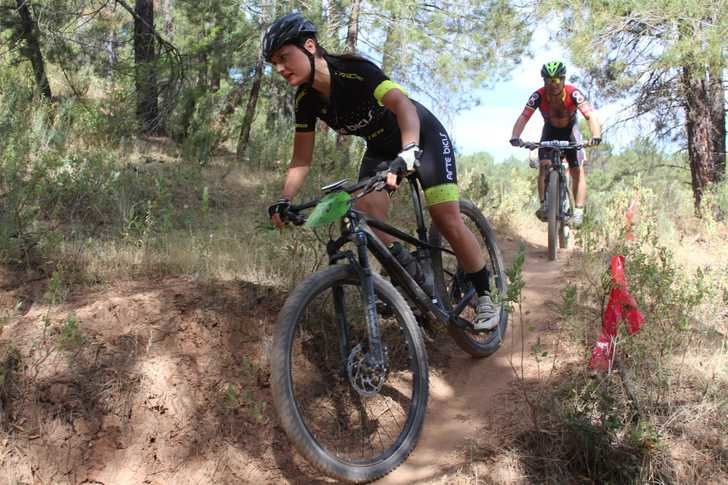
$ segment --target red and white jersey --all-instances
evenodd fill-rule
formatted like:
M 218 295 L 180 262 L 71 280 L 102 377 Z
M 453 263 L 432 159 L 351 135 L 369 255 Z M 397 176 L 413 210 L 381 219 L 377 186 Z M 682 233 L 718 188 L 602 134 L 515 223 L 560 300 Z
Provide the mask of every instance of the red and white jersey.
M 570 125 L 575 123 L 577 109 L 587 120 L 593 109 L 580 90 L 572 85 L 566 84 L 562 92 L 561 98 L 554 99 L 547 95 L 545 87 L 540 88 L 531 95 L 528 100 L 521 115 L 526 117 L 527 121 L 538 108 L 544 119 L 544 123 L 551 124 L 553 119 L 557 119 L 561 120 L 568 119 Z

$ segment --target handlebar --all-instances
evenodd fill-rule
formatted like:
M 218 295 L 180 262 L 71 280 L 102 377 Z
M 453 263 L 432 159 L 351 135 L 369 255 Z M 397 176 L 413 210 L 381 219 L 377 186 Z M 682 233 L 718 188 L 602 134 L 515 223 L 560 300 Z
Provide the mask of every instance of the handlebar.
M 355 198 L 358 199 L 374 191 L 389 190 L 386 185 L 386 180 L 389 169 L 378 171 L 374 176 L 368 178 L 347 186 L 342 186 L 334 191 L 342 191 L 350 194 L 357 191 L 362 190 Z M 299 212 L 315 207 L 324 196 L 299 204 L 290 206 L 284 218 L 284 222 L 290 222 L 296 225 L 303 225 L 306 221 L 306 217 Z
M 523 142 L 521 147 L 531 150 L 539 148 L 553 148 L 561 150 L 571 149 L 575 149 L 577 150 L 595 145 L 590 142 L 584 142 L 578 143 L 561 140 L 546 140 L 548 141 L 532 142 Z

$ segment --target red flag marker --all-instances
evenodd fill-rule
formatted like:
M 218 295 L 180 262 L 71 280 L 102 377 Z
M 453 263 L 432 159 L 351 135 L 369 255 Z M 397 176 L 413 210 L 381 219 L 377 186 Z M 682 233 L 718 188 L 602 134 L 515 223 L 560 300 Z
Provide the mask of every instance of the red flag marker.
M 611 270 L 613 286 L 603 317 L 602 331 L 593 350 L 589 365 L 589 369 L 607 371 L 611 368 L 611 364 L 614 354 L 614 340 L 617 336 L 619 323 L 626 319 L 628 335 L 632 335 L 638 332 L 646 319 L 640 311 L 635 300 L 629 292 L 624 271 L 624 256 L 618 255 L 611 258 Z

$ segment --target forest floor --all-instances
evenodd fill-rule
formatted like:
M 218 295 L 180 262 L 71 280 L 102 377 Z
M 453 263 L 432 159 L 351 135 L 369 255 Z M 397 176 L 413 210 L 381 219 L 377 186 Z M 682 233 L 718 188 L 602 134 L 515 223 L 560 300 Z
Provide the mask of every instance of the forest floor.
M 187 277 L 124 281 L 67 294 L 58 305 L 47 302 L 48 280 L 5 270 L 0 276 L 0 303 L 7 316 L 0 335 L 0 344 L 13 350 L 5 354 L 0 392 L 0 422 L 6 423 L 0 433 L 0 484 L 44 483 L 65 484 L 315 483 L 328 481 L 299 458 L 277 423 L 271 404 L 268 356 L 274 322 L 285 297 L 279 290 L 241 281 L 200 281 Z M 502 234 L 501 246 L 508 265 L 520 243 L 526 247 L 524 306 L 529 332 L 521 342 L 522 323 L 511 321 L 505 343 L 494 356 L 483 360 L 470 359 L 443 332 L 427 345 L 431 363 L 431 391 L 424 431 L 413 455 L 381 483 L 446 482 L 511 483 L 528 482 L 528 472 L 518 461 L 518 443 L 531 426 L 520 390 L 543 377 L 529 349 L 536 340 L 543 340 L 558 327 L 558 304 L 568 263 L 568 253 L 558 262 L 548 262 L 541 227 L 517 235 Z M 524 369 L 520 379 L 514 369 Z

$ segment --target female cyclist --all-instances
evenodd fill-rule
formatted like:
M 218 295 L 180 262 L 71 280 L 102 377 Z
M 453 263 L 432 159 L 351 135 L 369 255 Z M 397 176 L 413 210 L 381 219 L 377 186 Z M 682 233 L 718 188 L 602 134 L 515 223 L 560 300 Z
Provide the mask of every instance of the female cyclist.
M 390 187 L 396 188 L 398 173 L 416 171 L 424 191 L 425 200 L 433 222 L 450 244 L 478 294 L 477 314 L 474 325 L 476 330 L 488 330 L 497 327 L 500 313 L 489 296 L 489 274 L 475 236 L 465 225 L 459 213 L 459 195 L 452 143 L 441 123 L 422 105 L 408 98 L 403 88 L 391 80 L 372 62 L 353 55 L 330 55 L 317 43 L 315 25 L 298 13 L 291 13 L 275 20 L 265 34 L 262 47 L 264 57 L 291 86 L 297 87 L 295 98 L 295 132 L 292 157 L 280 199 L 268 208 L 274 226 L 280 228 L 291 201 L 301 187 L 312 163 L 317 117 L 343 135 L 355 135 L 365 139 L 367 146 L 359 171 L 359 179 L 374 176 L 380 162 L 393 160 L 387 182 Z M 358 201 L 356 208 L 381 220 L 387 217 L 390 199 L 384 192 L 373 192 Z M 413 272 L 412 256 L 391 236 L 378 233 L 404 267 Z

